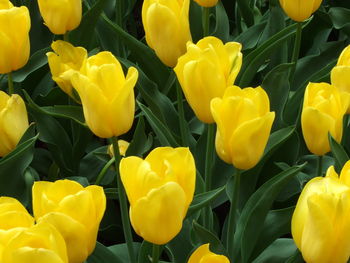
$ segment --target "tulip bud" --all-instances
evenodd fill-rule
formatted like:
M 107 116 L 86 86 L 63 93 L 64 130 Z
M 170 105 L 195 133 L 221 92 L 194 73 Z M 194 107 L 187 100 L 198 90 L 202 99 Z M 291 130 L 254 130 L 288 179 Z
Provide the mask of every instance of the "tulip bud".
M 214 119 L 210 111 L 210 101 L 216 97 L 222 97 L 227 87 L 233 85 L 236 77 L 239 72 L 242 62 L 241 44 L 236 42 L 229 42 L 224 45 L 221 40 L 215 37 L 205 37 L 196 44 L 190 43 L 187 44 L 187 53 L 179 58 L 178 63 L 174 69 L 185 96 L 187 100 L 197 117 L 202 121 L 206 123 L 213 123 Z
M 32 191 L 33 195 L 33 210 L 35 219 L 39 222 L 48 223 L 54 226 L 62 235 L 67 245 L 68 258 L 70 263 L 80 263 L 85 261 L 88 256 L 92 253 L 95 247 L 99 225 L 104 213 L 106 206 L 106 198 L 102 187 L 93 185 L 85 188 L 76 182 L 68 180 L 59 180 L 53 183 L 51 182 L 40 181 L 34 183 Z
M 340 142 L 342 137 L 343 127 L 343 117 L 348 107 L 350 100 L 349 96 L 345 93 L 341 94 L 334 86 L 326 83 L 309 83 L 305 91 L 303 108 L 301 118 L 301 123 L 304 139 L 308 148 L 312 153 L 320 156 L 325 154 L 330 151 L 330 147 L 328 139 L 328 132 L 332 135 L 336 141 Z
M 322 2 L 322 0 L 305 0 L 301 1 L 291 0 L 280 0 L 280 4 L 285 13 L 293 20 L 299 22 L 301 22 L 309 18 L 320 6 Z
M 159 147 L 153 150 L 144 160 L 138 157 L 131 157 L 123 158 L 120 163 L 120 175 L 130 203 L 130 220 L 135 232 L 147 241 L 157 244 L 164 244 L 168 242 L 178 234 L 182 227 L 182 222 L 186 215 L 189 206 L 193 198 L 195 183 L 196 170 L 193 156 L 188 148 Z
M 129 146 L 129 142 L 128 142 L 124 140 L 118 140 L 119 152 L 121 156 L 125 156 L 127 150 Z M 111 144 L 108 148 L 108 153 L 112 159 L 114 157 L 114 153 L 113 144 Z
M 231 86 L 225 92 L 223 98 L 214 98 L 211 103 L 211 111 L 217 125 L 216 142 L 216 150 L 219 157 L 224 161 L 235 166 L 237 169 L 249 169 L 255 166 L 261 158 L 267 143 L 275 116 L 275 112 L 270 112 L 270 107 L 268 95 L 261 87 L 240 89 L 238 86 Z
M 0 91 L 0 152 L 0 157 L 4 156 L 13 150 L 16 146 L 25 132 L 29 125 L 28 122 L 28 118 L 26 108 L 23 99 L 19 95 L 15 94 L 9 96 L 4 91 Z
M 218 1 L 219 0 L 194 0 L 197 4 L 203 7 L 212 7 L 216 5 Z
M 17 200 L 13 198 L 9 197 L 0 197 L 0 230 L 8 230 L 14 228 L 20 227 L 21 228 L 26 228 L 30 227 L 34 225 L 34 218 L 30 215 L 22 204 Z
M 230 263 L 229 259 L 225 256 L 221 255 L 218 255 L 214 253 L 209 250 L 209 243 L 207 244 L 202 245 L 195 250 L 190 257 L 187 263 Z
M 346 263 L 350 256 L 350 197 L 350 162 L 348 161 L 343 168 L 339 178 L 332 165 L 327 172 L 326 177 L 315 177 L 306 184 L 298 200 L 292 219 L 292 234 L 296 245 L 301 252 L 306 263 L 327 263 L 331 262 L 338 263 Z
M 57 230 L 51 225 L 43 223 L 39 223 L 29 228 L 15 228 L 6 232 L 0 232 L 0 244 L 1 248 L 0 253 L 0 261 L 8 263 L 27 263 L 31 262 L 40 263 L 48 262 L 53 263 L 68 263 L 65 241 Z
M 0 30 L 1 34 L 0 41 L 0 74 L 4 74 L 9 73 L 22 67 L 26 64 L 29 58 L 30 51 L 30 47 L 29 32 L 31 24 L 30 17 L 28 9 L 24 6 L 18 7 L 14 7 L 10 1 L 6 0 L 2 0 L 0 3 Z
M 75 72 L 71 78 L 73 86 L 79 94 L 83 107 L 85 119 L 87 124 L 94 134 L 102 138 L 108 138 L 126 133 L 131 127 L 133 122 L 135 109 L 134 87 L 137 81 L 138 76 L 138 72 L 136 68 L 130 67 L 125 78 L 121 65 L 118 60 L 109 52 L 102 52 L 88 58 L 80 73 Z
M 349 44 L 342 52 L 339 58 L 336 66 L 332 69 L 331 74 L 331 84 L 335 86 L 339 91 L 344 92 L 350 94 L 350 46 Z M 349 115 L 350 111 L 350 107 L 348 107 L 347 112 Z
M 142 8 L 142 20 L 145 32 L 146 41 L 150 48 L 151 47 L 162 62 L 169 67 L 174 67 L 176 64 L 179 57 L 186 52 L 186 43 L 191 40 L 191 36 L 188 16 L 189 12 L 189 6 L 190 0 L 144 0 Z
M 81 21 L 82 13 L 82 0 L 38 0 L 39 9 L 44 21 L 46 26 L 48 27 L 51 32 L 57 35 L 64 34 L 68 31 L 70 31 L 78 27 Z
M 71 78 L 74 72 L 78 71 L 79 72 L 82 66 L 85 62 L 87 58 L 87 51 L 82 47 L 75 47 L 69 43 L 64 41 L 59 40 L 52 43 L 51 46 L 54 52 L 47 52 L 48 61 L 52 75 L 52 78 L 62 90 L 70 96 L 74 98 L 74 94 L 72 90 Z

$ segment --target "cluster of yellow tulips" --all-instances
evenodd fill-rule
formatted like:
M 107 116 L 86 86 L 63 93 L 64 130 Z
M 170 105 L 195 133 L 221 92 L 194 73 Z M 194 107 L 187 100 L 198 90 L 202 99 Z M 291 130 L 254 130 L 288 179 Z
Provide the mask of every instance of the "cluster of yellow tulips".
M 69 41 L 57 40 L 50 45 L 53 51 L 46 54 L 52 77 L 56 84 L 82 108 L 87 126 L 97 137 L 112 140 L 114 145 L 109 148 L 110 157 L 115 159 L 121 212 L 130 222 L 135 232 L 146 241 L 159 245 L 167 244 L 180 232 L 189 207 L 194 197 L 196 182 L 196 169 L 195 160 L 189 147 L 156 147 L 143 159 L 136 156 L 124 157 L 129 143 L 116 139 L 131 129 L 135 116 L 135 100 L 134 89 L 140 74 L 135 67 L 130 66 L 125 75 L 120 61 L 110 51 L 103 51 L 91 56 L 85 48 L 73 46 Z M 217 37 L 205 36 L 196 43 L 192 42 L 189 19 L 190 0 L 144 0 L 142 8 L 142 19 L 147 44 L 165 65 L 172 68 L 189 105 L 198 119 L 207 125 L 215 124 L 217 129 L 215 139 L 216 154 L 226 163 L 234 166 L 238 177 L 241 170 L 248 170 L 256 166 L 263 156 L 275 118 L 275 112 L 270 111 L 269 97 L 262 87 L 239 87 L 234 83 L 241 69 L 243 57 L 241 44 L 237 42 L 224 43 Z M 83 263 L 94 250 L 98 231 L 106 206 L 106 198 L 102 187 L 93 185 L 84 188 L 80 184 L 70 180 L 59 180 L 55 182 L 36 181 L 32 189 L 33 218 L 18 200 L 8 197 L 0 197 L 0 262 L 9 263 L 32 262 Z M 350 161 L 344 165 L 339 177 L 333 166 L 329 167 L 325 177 L 317 176 L 308 182 L 300 195 L 292 220 L 292 237 L 307 263 L 346 262 L 350 256 L 349 223 L 348 216 L 350 209 Z M 350 110 L 350 45 L 341 54 L 337 64 L 331 72 L 331 83 L 309 83 L 306 88 L 301 116 L 302 131 L 307 148 L 315 155 L 322 156 L 330 151 L 329 134 L 339 143 L 343 133 L 343 118 Z M 29 31 L 30 27 L 29 10 L 25 7 L 14 7 L 9 0 L 0 0 L 0 74 L 7 74 L 10 82 L 12 72 L 22 67 L 27 63 L 30 51 Z M 28 116 L 23 99 L 11 89 L 8 93 L 0 91 L 0 157 L 5 156 L 15 148 L 28 127 Z M 65 34 L 79 26 L 82 15 L 82 0 L 67 1 L 63 4 L 56 1 L 38 0 L 39 8 L 46 26 L 56 35 Z M 281 7 L 290 18 L 298 22 L 308 19 L 321 5 L 321 0 L 303 1 L 280 0 Z M 209 244 L 201 244 L 189 258 L 187 263 L 208 263 L 212 262 L 229 263 L 232 258 L 210 252 Z M 217 5 L 217 0 L 194 0 L 205 9 Z M 231 222 L 235 221 L 237 200 L 231 200 Z M 129 212 L 123 210 L 123 194 L 127 196 L 130 205 Z M 231 229 L 234 223 L 228 222 L 228 244 L 232 245 Z

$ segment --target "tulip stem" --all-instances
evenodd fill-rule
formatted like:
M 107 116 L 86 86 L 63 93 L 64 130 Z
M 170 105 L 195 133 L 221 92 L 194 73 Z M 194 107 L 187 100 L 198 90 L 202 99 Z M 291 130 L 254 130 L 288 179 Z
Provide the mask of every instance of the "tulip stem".
M 322 168 L 323 156 L 321 155 L 322 156 L 318 156 L 317 163 L 317 176 L 320 177 L 322 176 Z
M 152 251 L 152 263 L 158 263 L 159 261 L 160 248 L 159 245 L 153 244 Z
M 99 185 L 103 179 L 108 170 L 115 161 L 114 157 L 111 159 L 110 159 L 102 169 L 98 175 L 96 181 L 95 180 L 95 185 Z
M 202 14 L 203 31 L 203 37 L 205 37 L 209 35 L 209 22 L 210 8 L 206 7 L 203 7 Z
M 184 114 L 183 100 L 182 91 L 180 86 L 177 82 L 176 89 L 177 87 L 177 99 L 179 116 L 179 120 L 181 137 L 183 146 L 189 146 L 188 136 L 186 134 L 186 128 L 185 126 L 186 122 Z
M 8 75 L 8 94 L 10 95 L 14 93 L 14 87 L 13 83 L 12 72 L 9 72 Z
M 63 36 L 63 40 L 67 42 L 69 42 L 69 38 L 68 33 L 67 31 Z
M 292 80 L 293 81 L 296 68 L 298 59 L 299 57 L 301 43 L 302 27 L 303 23 L 299 22 L 297 24 L 295 40 L 294 45 L 292 56 L 292 61 L 290 62 L 294 63 L 290 72 L 289 80 L 291 85 Z
M 128 210 L 125 190 L 122 183 L 120 176 L 119 169 L 119 164 L 121 159 L 120 150 L 119 152 L 118 138 L 113 136 L 112 140 L 115 162 L 116 174 L 117 178 L 118 194 L 120 206 L 120 210 L 122 219 L 123 230 L 125 239 L 127 246 L 129 257 L 131 263 L 136 263 L 135 257 L 133 249 L 133 242 L 131 228 L 129 220 Z
M 239 195 L 240 181 L 240 177 L 241 173 L 240 170 L 236 169 L 236 173 L 234 177 L 234 187 L 233 187 L 231 203 L 230 208 L 228 220 L 227 241 L 227 248 L 231 262 L 234 262 L 233 256 L 234 238 L 235 231 L 236 227 L 236 215 L 238 204 Z

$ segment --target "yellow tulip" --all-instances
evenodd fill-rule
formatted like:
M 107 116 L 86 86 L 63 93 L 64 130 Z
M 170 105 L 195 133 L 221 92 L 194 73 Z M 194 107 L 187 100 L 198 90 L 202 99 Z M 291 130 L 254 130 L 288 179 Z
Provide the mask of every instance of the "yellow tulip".
M 0 0 L 0 33 L 1 31 L 0 40 L 0 74 L 9 73 L 22 67 L 26 64 L 29 58 L 30 50 L 29 32 L 31 24 L 30 17 L 28 9 L 24 6 L 18 7 L 14 7 L 9 0 Z
M 229 259 L 225 256 L 221 255 L 218 255 L 214 253 L 209 250 L 209 243 L 207 244 L 202 245 L 195 250 L 190 257 L 188 261 L 188 263 L 230 263 Z
M 210 101 L 216 97 L 222 97 L 227 87 L 233 85 L 236 77 L 239 72 L 242 62 L 241 44 L 236 42 L 229 42 L 224 45 L 221 40 L 215 37 L 205 37 L 196 44 L 190 43 L 187 44 L 187 53 L 179 58 L 178 63 L 174 69 L 185 96 L 187 100 L 197 117 L 202 121 L 206 123 L 213 123 L 214 120 L 210 110 Z
M 346 93 L 350 94 L 350 46 L 349 44 L 342 52 L 339 58 L 336 66 L 332 69 L 331 74 L 331 84 L 333 85 L 342 92 L 346 92 Z M 349 115 L 350 111 L 350 107 L 348 107 L 347 112 Z
M 305 91 L 303 108 L 301 118 L 301 123 L 304 139 L 309 150 L 314 154 L 319 155 L 323 155 L 330 151 L 330 146 L 328 140 L 328 132 L 334 137 L 336 141 L 340 142 L 342 137 L 343 123 L 343 117 L 348 107 L 350 99 L 348 95 L 344 93 L 342 94 L 332 85 L 325 83 L 309 83 Z
M 23 100 L 19 95 L 15 94 L 9 96 L 4 91 L 0 91 L 0 152 L 0 157 L 4 156 L 13 150 L 16 146 L 25 132 L 29 125 L 28 122 L 28 118 L 26 108 Z
M 297 203 L 292 219 L 292 232 L 293 238 L 297 246 L 302 253 L 304 260 L 308 263 L 346 263 L 350 256 L 350 162 L 348 161 L 343 168 L 339 178 L 332 165 L 327 172 L 326 177 L 315 177 L 307 183 L 302 192 Z
M 0 242 L 3 247 L 0 252 L 0 258 L 1 262 L 12 263 L 27 263 L 31 262 L 40 263 L 68 263 L 65 241 L 57 230 L 51 225 L 43 223 L 39 223 L 29 228 L 16 228 L 4 233 L 0 232 Z
M 62 90 L 70 96 L 74 98 L 74 94 L 72 93 L 72 89 L 71 78 L 73 73 L 77 71 L 79 72 L 82 66 L 85 62 L 87 58 L 87 51 L 82 47 L 75 47 L 69 43 L 64 41 L 59 40 L 52 42 L 51 46 L 54 52 L 47 52 L 48 61 L 52 75 L 52 78 Z
M 0 197 L 0 230 L 5 230 L 5 231 L 10 229 L 19 227 L 23 228 L 27 228 L 33 226 L 34 224 L 34 218 L 30 215 L 22 204 L 17 200 L 13 198 L 9 197 Z
M 322 0 L 280 0 L 280 4 L 285 13 L 293 20 L 299 22 L 301 22 L 309 18 L 320 6 L 322 2 Z
M 137 81 L 138 76 L 138 72 L 136 68 L 130 67 L 125 78 L 121 65 L 118 60 L 109 52 L 102 52 L 88 58 L 80 73 L 75 72 L 71 79 L 73 86 L 79 94 L 83 107 L 85 119 L 87 124 L 94 134 L 102 138 L 108 138 L 126 133 L 131 127 L 133 122 L 135 109 L 134 87 Z
M 95 247 L 99 225 L 104 213 L 106 206 L 106 198 L 102 187 L 93 185 L 85 188 L 76 182 L 68 180 L 59 180 L 55 182 L 47 182 L 43 181 L 35 182 L 33 186 L 33 210 L 35 219 L 39 222 L 48 223 L 54 226 L 61 234 L 66 241 L 68 257 L 70 263 L 81 263 L 92 253 Z
M 81 21 L 82 13 L 82 0 L 38 0 L 39 9 L 44 21 L 46 26 L 48 27 L 51 32 L 57 35 L 64 34 L 68 31 L 70 31 L 78 27 Z
M 128 142 L 124 140 L 118 140 L 119 152 L 121 156 L 125 156 L 127 150 L 129 146 L 129 142 Z M 111 158 L 114 157 L 114 153 L 113 144 L 111 144 L 108 148 L 107 152 L 110 156 Z
M 136 233 L 146 240 L 155 244 L 164 244 L 168 242 L 178 234 L 182 227 L 182 222 L 186 215 L 188 207 L 193 198 L 195 183 L 196 170 L 193 156 L 188 148 L 159 147 L 153 150 L 144 160 L 138 157 L 131 157 L 123 158 L 120 163 L 120 175 L 130 203 L 130 221 Z
M 255 166 L 261 158 L 268 140 L 273 122 L 275 117 L 275 113 L 270 111 L 269 99 L 266 93 L 261 87 L 240 89 L 238 86 L 231 86 L 225 92 L 223 98 L 214 98 L 211 103 L 211 109 L 214 119 L 217 124 L 216 143 L 216 149 L 217 153 L 222 160 L 233 165 L 239 169 L 249 169 Z
M 212 7 L 216 5 L 218 1 L 219 0 L 193 0 L 199 4 L 200 6 L 207 7 Z
M 142 8 L 142 20 L 145 32 L 146 41 L 150 48 L 151 47 L 162 62 L 169 67 L 174 67 L 176 64 L 179 57 L 186 52 L 186 43 L 191 40 L 191 36 L 189 22 L 189 6 L 190 0 L 144 0 Z

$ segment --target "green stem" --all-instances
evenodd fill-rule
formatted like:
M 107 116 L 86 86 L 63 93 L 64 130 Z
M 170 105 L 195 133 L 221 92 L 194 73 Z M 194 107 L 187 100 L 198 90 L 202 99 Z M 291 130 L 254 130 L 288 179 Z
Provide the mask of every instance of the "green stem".
M 320 177 L 322 176 L 322 166 L 323 156 L 321 155 L 322 156 L 318 156 L 317 163 L 317 176 Z
M 234 263 L 233 255 L 232 255 L 234 244 L 234 237 L 236 225 L 236 214 L 238 206 L 239 193 L 240 183 L 240 174 L 241 176 L 240 170 L 237 169 L 236 172 L 234 179 L 234 186 L 232 194 L 232 198 L 230 208 L 228 221 L 227 240 L 227 246 L 229 253 L 229 257 L 232 263 L 233 261 Z
M 67 42 L 69 42 L 69 38 L 68 33 L 67 31 L 63 36 L 63 40 Z
M 102 169 L 98 175 L 96 181 L 95 180 L 95 185 L 99 185 L 103 179 L 108 170 L 115 161 L 114 157 L 111 159 L 110 159 Z
M 215 135 L 215 124 L 208 124 L 207 127 L 207 142 L 206 149 L 205 170 L 205 191 L 207 192 L 211 190 L 211 183 L 212 171 L 214 156 Z M 208 205 L 205 210 L 204 225 L 207 229 L 211 229 L 210 211 L 211 211 L 210 205 Z
M 159 245 L 153 244 L 152 251 L 152 263 L 158 263 L 159 261 L 160 248 Z
M 292 80 L 293 81 L 297 63 L 299 57 L 301 41 L 302 29 L 302 24 L 303 23 L 299 22 L 297 24 L 295 40 L 294 45 L 292 56 L 292 61 L 290 62 L 294 63 L 294 64 L 291 70 L 289 78 L 291 84 Z
M 203 6 L 202 12 L 202 16 L 203 32 L 203 37 L 205 37 L 209 35 L 209 18 L 210 8 L 204 7 Z
M 112 139 L 114 155 L 116 172 L 117 179 L 118 193 L 123 228 L 124 235 L 127 246 L 128 251 L 130 260 L 131 263 L 136 263 L 136 261 L 133 249 L 133 242 L 131 229 L 128 212 L 127 202 L 125 190 L 122 183 L 119 172 L 119 165 L 121 158 L 121 157 L 118 144 L 118 139 L 117 137 L 113 137 Z
M 10 72 L 6 75 L 8 75 L 8 94 L 10 95 L 14 93 L 14 87 L 13 83 L 12 72 Z
M 187 123 L 185 119 L 184 112 L 183 101 L 182 90 L 179 84 L 177 82 L 177 99 L 179 116 L 179 120 L 180 130 L 182 141 L 183 146 L 189 146 L 189 144 L 188 137 L 186 133 L 186 129 L 185 124 Z

